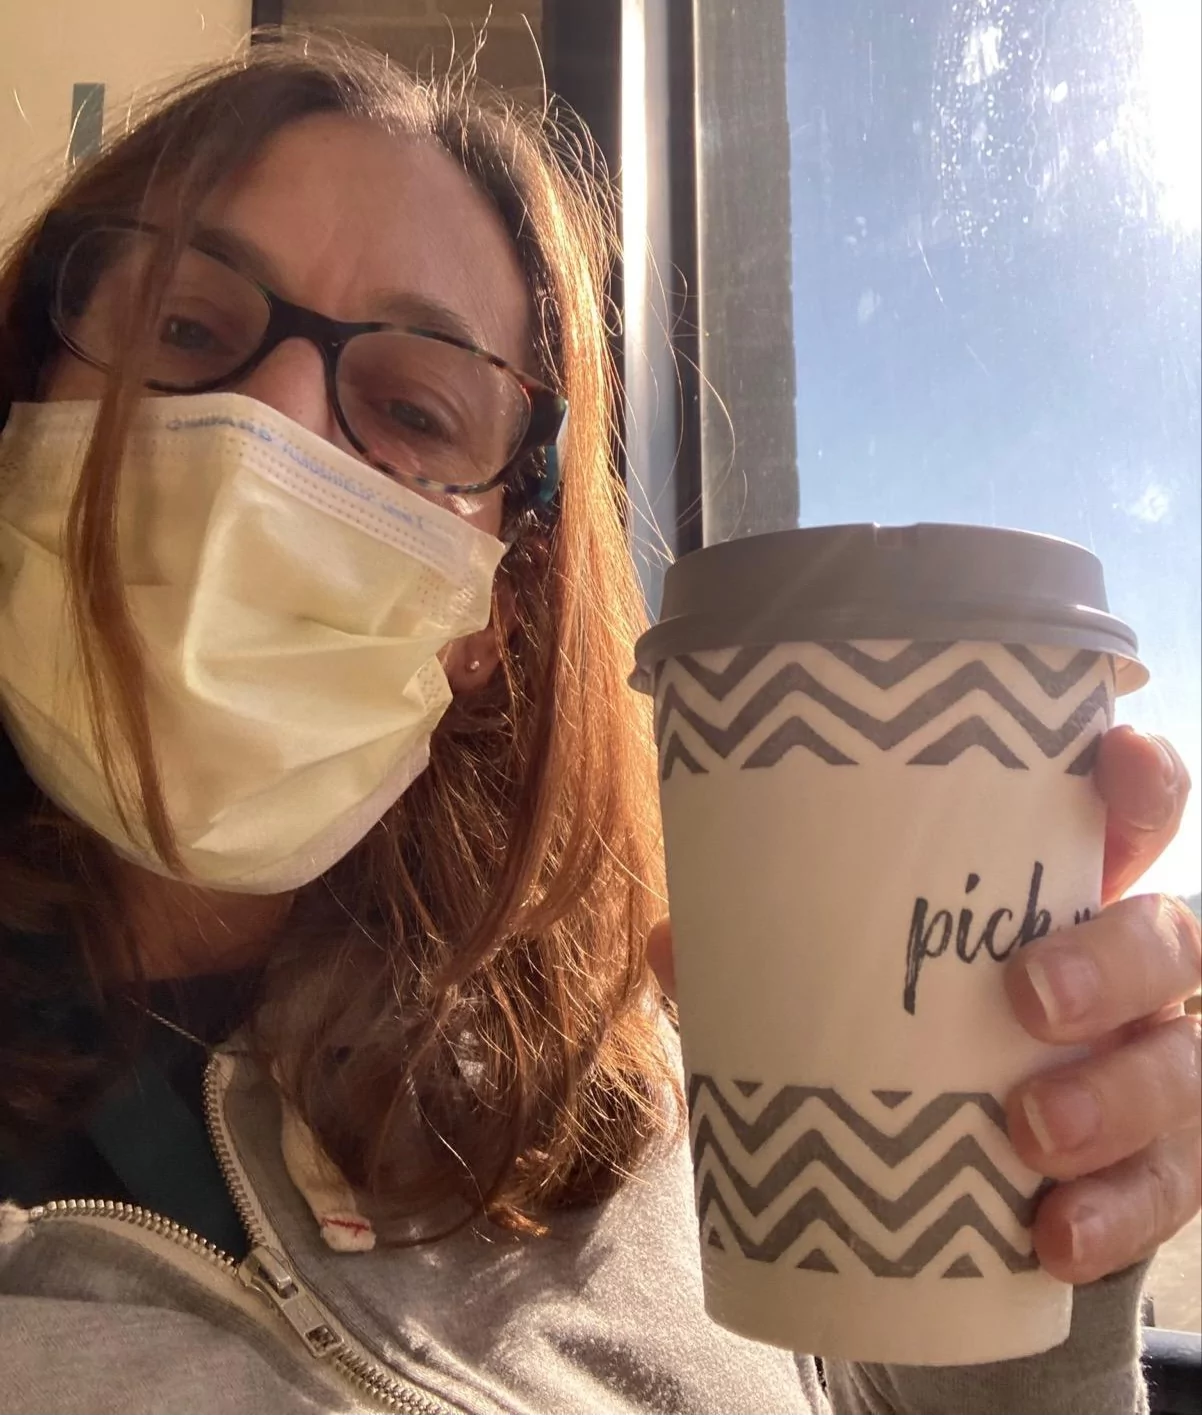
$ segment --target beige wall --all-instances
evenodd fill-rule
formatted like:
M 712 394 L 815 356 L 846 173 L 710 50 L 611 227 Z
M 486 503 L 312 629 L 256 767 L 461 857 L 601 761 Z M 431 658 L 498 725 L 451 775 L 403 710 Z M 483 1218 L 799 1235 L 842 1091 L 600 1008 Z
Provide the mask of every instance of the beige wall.
M 0 0 L 0 241 L 13 233 L 63 174 L 70 135 L 72 90 L 75 83 L 105 83 L 105 128 L 120 122 L 130 99 L 155 88 L 176 73 L 230 53 L 245 37 L 250 27 L 250 0 Z

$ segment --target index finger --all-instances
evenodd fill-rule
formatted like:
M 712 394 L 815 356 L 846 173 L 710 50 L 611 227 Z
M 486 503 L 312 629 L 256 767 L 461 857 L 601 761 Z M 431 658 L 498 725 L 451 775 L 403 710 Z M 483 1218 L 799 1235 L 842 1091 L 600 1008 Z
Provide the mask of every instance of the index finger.
M 1061 1044 L 1096 1041 L 1124 1026 L 1186 999 L 1198 988 L 1202 967 L 1202 949 L 1198 921 L 1182 902 L 1167 896 L 1145 895 L 1119 901 L 1089 921 L 1048 935 L 1024 947 L 1011 961 L 1005 973 L 1005 985 L 1017 1018 L 1027 1031 L 1044 1041 Z

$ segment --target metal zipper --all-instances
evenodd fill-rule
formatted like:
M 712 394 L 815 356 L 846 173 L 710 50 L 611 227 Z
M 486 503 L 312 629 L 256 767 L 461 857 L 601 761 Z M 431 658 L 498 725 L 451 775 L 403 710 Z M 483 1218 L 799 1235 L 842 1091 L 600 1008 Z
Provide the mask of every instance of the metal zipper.
M 399 1381 L 322 1308 L 281 1256 L 280 1243 L 268 1224 L 235 1155 L 225 1127 L 222 1104 L 226 1066 L 232 1070 L 233 1058 L 215 1053 L 206 1067 L 203 1091 L 205 1115 L 216 1156 L 237 1213 L 251 1241 L 250 1252 L 241 1263 L 192 1230 L 143 1207 L 109 1199 L 52 1200 L 29 1210 L 30 1223 L 59 1220 L 92 1221 L 132 1228 L 165 1241 L 201 1261 L 202 1270 L 233 1281 L 256 1296 L 251 1310 L 262 1317 L 271 1312 L 283 1319 L 314 1357 L 332 1367 L 356 1392 L 383 1410 L 411 1415 L 452 1415 L 452 1411 L 416 1388 Z
M 412 1396 L 366 1358 L 344 1348 L 342 1339 L 277 1254 L 265 1246 L 255 1246 L 241 1264 L 201 1236 L 170 1219 L 139 1206 L 106 1199 L 51 1200 L 28 1210 L 31 1223 L 59 1220 L 99 1222 L 117 1227 L 131 1227 L 183 1249 L 189 1257 L 197 1257 L 224 1282 L 232 1280 L 246 1289 L 253 1315 L 282 1317 L 313 1356 L 334 1363 L 342 1379 L 386 1410 L 412 1412 L 416 1415 L 449 1415 L 416 1394 Z M 228 1299 L 233 1295 L 226 1289 L 221 1294 Z
M 315 1357 L 332 1365 L 354 1388 L 385 1409 L 419 1415 L 451 1415 L 451 1411 L 416 1388 L 398 1380 L 356 1339 L 320 1306 L 284 1260 L 278 1237 L 271 1229 L 236 1155 L 226 1129 L 222 1100 L 235 1063 L 231 1054 L 214 1053 L 206 1067 L 203 1086 L 204 1110 L 214 1152 L 239 1217 L 253 1245 L 245 1261 L 234 1268 L 238 1280 L 267 1299 L 285 1319 Z
M 48 1219 L 75 1218 L 97 1219 L 125 1223 L 182 1246 L 192 1255 L 202 1258 L 228 1277 L 236 1278 L 238 1265 L 233 1258 L 199 1235 L 172 1220 L 138 1206 L 112 1200 L 69 1199 L 48 1201 L 29 1210 L 30 1222 L 35 1223 Z
M 30 1208 L 29 1219 L 33 1225 L 55 1220 L 94 1223 L 119 1231 L 137 1229 L 137 1235 L 123 1233 L 123 1237 L 140 1243 L 144 1234 L 182 1252 L 185 1258 L 201 1260 L 193 1276 L 207 1284 L 210 1274 L 220 1281 L 213 1289 L 222 1299 L 231 1302 L 259 1322 L 266 1324 L 270 1317 L 273 1325 L 281 1314 L 278 1306 L 265 1304 L 260 1295 L 240 1291 L 249 1285 L 240 1281 L 240 1265 L 234 1258 L 200 1235 L 170 1219 L 139 1206 L 108 1199 L 70 1199 L 50 1201 Z

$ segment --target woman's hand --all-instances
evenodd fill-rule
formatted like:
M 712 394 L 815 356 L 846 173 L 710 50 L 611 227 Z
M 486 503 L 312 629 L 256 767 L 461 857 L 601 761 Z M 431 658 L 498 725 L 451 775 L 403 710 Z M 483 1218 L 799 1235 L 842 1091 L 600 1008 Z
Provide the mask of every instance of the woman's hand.
M 1090 921 L 1049 935 L 1026 946 L 1008 964 L 1005 983 L 1016 1015 L 1029 1033 L 1051 1043 L 1090 1045 L 1090 1057 L 1019 1085 L 1006 1102 L 1010 1134 L 1018 1154 L 1032 1168 L 1061 1182 L 1043 1198 L 1032 1235 L 1038 1256 L 1048 1272 L 1069 1282 L 1086 1283 L 1145 1258 L 1198 1212 L 1202 1182 L 1202 1054 L 1198 1018 L 1184 1015 L 1183 1002 L 1200 987 L 1202 956 L 1198 921 L 1178 899 L 1152 895 L 1118 899 L 1166 848 L 1178 829 L 1191 784 L 1183 764 L 1173 749 L 1122 726 L 1107 734 L 1101 746 L 1094 778 L 1108 810 L 1103 886 L 1104 911 Z
M 1183 1001 L 1197 991 L 1202 973 L 1199 924 L 1183 903 L 1163 895 L 1119 899 L 1162 853 L 1179 828 L 1190 785 L 1184 765 L 1172 749 L 1122 726 L 1108 733 L 1101 744 L 1094 779 L 1108 810 L 1103 882 L 1103 910 L 1094 919 L 1036 940 L 1011 959 L 1004 978 L 1018 1020 L 1035 1037 L 1054 1043 L 1090 1045 L 1089 1058 L 1046 1073 L 1016 1088 L 1006 1102 L 1011 1140 L 1028 1166 L 1061 1182 L 1041 1202 L 1032 1237 L 1045 1269 L 1071 1283 L 1087 1283 L 1146 1257 L 1198 1212 L 1202 1179 L 1202 1054 L 1197 1017 L 1184 1016 Z M 649 959 L 667 995 L 675 995 L 670 925 L 666 919 L 654 928 L 648 942 Z

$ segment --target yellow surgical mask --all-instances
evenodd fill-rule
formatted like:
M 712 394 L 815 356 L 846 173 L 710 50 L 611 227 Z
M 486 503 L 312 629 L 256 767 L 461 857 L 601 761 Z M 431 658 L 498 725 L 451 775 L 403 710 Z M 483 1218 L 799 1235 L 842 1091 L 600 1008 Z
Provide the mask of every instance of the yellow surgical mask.
M 499 540 L 361 463 L 273 410 L 238 394 L 145 399 L 138 411 L 123 459 L 119 497 L 119 563 L 125 591 L 147 664 L 150 729 L 167 808 L 189 879 L 210 887 L 256 893 L 287 891 L 314 879 L 349 851 L 427 766 L 430 735 L 452 697 L 438 657 L 450 642 L 488 624 L 493 578 L 504 548 Z M 104 775 L 91 723 L 63 561 L 66 517 L 98 408 L 92 401 L 15 405 L 0 438 L 0 707 L 11 739 L 31 775 L 48 796 L 139 865 L 166 874 L 151 845 L 123 825 Z

